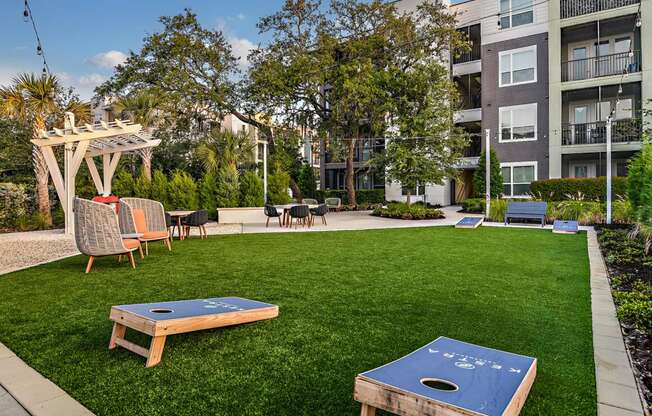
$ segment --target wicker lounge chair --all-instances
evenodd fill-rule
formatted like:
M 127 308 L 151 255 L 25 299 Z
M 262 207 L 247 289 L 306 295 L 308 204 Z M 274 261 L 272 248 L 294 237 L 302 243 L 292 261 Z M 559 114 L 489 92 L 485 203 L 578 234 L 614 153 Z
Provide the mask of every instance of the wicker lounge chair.
M 77 247 L 80 252 L 90 257 L 85 272 L 89 273 L 96 257 L 111 256 L 116 255 L 120 257 L 125 254 L 129 257 L 132 267 L 135 268 L 134 251 L 140 248 L 140 242 L 136 239 L 123 239 L 115 211 L 111 206 L 75 197 L 74 205 L 75 239 Z
M 326 198 L 324 202 L 328 207 L 330 211 L 340 211 L 342 207 L 342 202 L 340 198 L 332 197 L 334 198 Z
M 139 238 L 140 241 L 145 243 L 145 253 L 148 254 L 148 242 L 157 241 L 163 241 L 171 252 L 170 234 L 167 227 L 164 208 L 162 204 L 157 201 L 139 198 L 122 198 L 120 201 L 120 209 L 119 213 L 120 225 L 123 234 L 142 234 Z
M 319 205 L 319 204 L 318 200 L 311 198 L 304 198 L 302 201 L 303 204 L 312 205 Z
M 199 231 L 200 238 L 207 238 L 207 233 L 204 225 L 208 222 L 208 210 L 200 210 L 196 211 L 182 219 L 182 225 L 184 228 L 185 236 L 187 239 L 190 235 L 190 231 L 191 227 L 197 227 Z

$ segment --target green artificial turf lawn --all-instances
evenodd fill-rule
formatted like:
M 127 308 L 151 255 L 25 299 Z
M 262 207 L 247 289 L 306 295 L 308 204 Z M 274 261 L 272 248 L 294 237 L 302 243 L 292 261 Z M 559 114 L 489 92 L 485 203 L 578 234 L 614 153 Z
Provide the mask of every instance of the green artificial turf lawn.
M 489 228 L 470 230 L 438 228 L 216 236 L 203 240 L 176 241 L 170 254 L 159 244 L 151 244 L 149 256 L 134 270 L 112 258 L 98 259 L 91 275 L 82 274 L 87 258 L 80 256 L 0 277 L 0 340 L 34 368 L 64 389 L 98 415 L 358 415 L 360 406 L 352 398 L 354 377 L 359 373 L 390 362 L 442 336 L 538 358 L 538 374 L 522 415 L 595 415 L 596 399 L 592 348 L 589 273 L 585 232 L 578 235 L 558 235 L 539 230 Z M 238 295 L 280 305 L 280 316 L 274 320 L 168 337 L 161 364 L 146 370 L 144 359 L 123 349 L 107 350 L 112 324 L 108 319 L 111 305 Z M 146 338 L 129 331 L 127 337 L 144 345 Z

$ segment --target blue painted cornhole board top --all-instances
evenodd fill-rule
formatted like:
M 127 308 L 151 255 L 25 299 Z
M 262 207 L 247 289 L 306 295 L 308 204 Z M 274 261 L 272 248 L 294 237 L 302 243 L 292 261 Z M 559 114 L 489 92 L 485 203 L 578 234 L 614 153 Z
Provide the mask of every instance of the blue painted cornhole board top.
M 413 393 L 438 402 L 446 403 L 465 410 L 475 412 L 480 415 L 495 416 L 502 415 L 534 362 L 534 358 L 483 347 L 440 336 L 434 341 L 419 349 L 393 362 L 359 375 L 372 381 Z M 451 382 L 460 387 L 455 391 L 441 391 L 425 386 L 420 381 L 425 378 L 433 378 Z
M 481 217 L 464 217 L 455 225 L 457 226 L 461 226 L 474 227 L 480 223 L 484 219 Z
M 555 220 L 553 224 L 553 231 L 558 231 L 570 233 L 577 233 L 578 231 L 578 222 L 576 221 L 570 220 L 566 221 L 562 220 Z
M 267 303 L 236 297 L 223 297 L 216 298 L 189 300 L 161 302 L 139 304 L 119 305 L 114 308 L 129 312 L 156 321 L 193 317 L 205 315 L 211 315 L 268 308 L 276 306 Z M 161 313 L 151 312 L 155 309 L 168 309 L 173 311 L 168 313 Z

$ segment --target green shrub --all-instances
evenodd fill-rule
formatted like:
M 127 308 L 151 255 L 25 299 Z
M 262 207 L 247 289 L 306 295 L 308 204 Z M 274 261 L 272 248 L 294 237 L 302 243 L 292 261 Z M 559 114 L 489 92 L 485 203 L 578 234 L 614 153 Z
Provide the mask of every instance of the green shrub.
M 197 184 L 190 174 L 184 171 L 176 170 L 172 176 L 168 184 L 168 195 L 170 207 L 173 209 L 179 209 L 194 210 L 198 209 L 199 203 Z
M 498 198 L 503 192 L 503 181 L 502 172 L 500 167 L 500 163 L 493 148 L 490 152 L 490 162 L 491 198 Z M 476 197 L 486 197 L 485 183 L 486 175 L 486 154 L 483 150 L 479 159 L 478 166 L 474 173 L 473 180 L 474 191 Z
M 412 220 L 433 219 L 440 219 L 445 217 L 442 211 L 438 209 L 427 208 L 422 204 L 414 204 L 408 205 L 405 203 L 400 202 L 398 203 L 391 203 L 384 207 L 380 206 L 374 209 L 371 215 L 388 218 Z
M 462 202 L 462 207 L 465 212 L 474 213 L 483 213 L 485 209 L 485 199 L 481 198 L 468 198 Z
M 151 199 L 151 180 L 146 177 L 142 170 L 140 174 L 136 180 L 134 184 L 134 196 L 140 198 Z
M 200 182 L 199 187 L 199 195 L 200 205 L 202 209 L 206 209 L 208 211 L 210 219 L 217 219 L 218 185 L 216 176 L 210 171 L 204 174 L 204 176 Z
M 317 193 L 317 185 L 315 173 L 314 168 L 307 164 L 302 164 L 298 174 L 297 180 L 297 184 L 299 187 L 303 196 L 307 198 L 315 198 Z
M 150 193 L 151 193 L 151 198 L 163 204 L 166 209 L 169 208 L 168 193 L 168 180 L 166 176 L 162 171 L 157 169 L 154 172 L 152 177 Z
M 268 178 L 268 203 L 273 204 L 285 204 L 289 203 L 291 199 L 288 193 L 290 178 L 289 174 L 281 170 L 277 170 L 276 172 L 269 175 Z
M 264 205 L 264 183 L 255 171 L 248 171 L 241 177 L 240 184 L 240 207 L 260 207 Z
M 125 170 L 121 170 L 113 180 L 112 183 L 112 193 L 120 197 L 133 197 L 134 195 L 135 182 L 133 177 L 129 171 Z
M 217 206 L 227 208 L 234 207 L 238 207 L 240 199 L 239 184 L 239 175 L 237 169 L 232 165 L 227 165 L 220 169 L 217 178 Z
M 598 177 L 596 178 L 573 178 L 551 179 L 543 180 L 532 182 L 530 187 L 532 195 L 539 199 L 547 201 L 562 201 L 572 199 L 578 199 L 590 201 L 606 201 L 606 177 Z M 612 177 L 612 191 L 613 199 L 623 198 L 627 196 L 627 178 L 623 177 Z
M 377 204 L 385 202 L 385 190 L 384 189 L 362 189 L 356 191 L 356 200 L 359 205 Z M 341 198 L 343 205 L 349 205 L 348 191 L 339 189 L 337 190 L 321 190 L 317 191 L 316 196 L 319 201 L 323 201 L 327 198 Z
M 487 216 L 490 220 L 503 223 L 508 204 L 513 201 L 504 199 L 492 199 L 490 206 L 490 212 L 488 216 Z
M 639 329 L 643 331 L 649 331 L 652 327 L 652 286 L 640 280 L 634 283 L 630 291 L 616 291 L 614 296 L 617 306 L 617 314 L 620 320 L 627 323 L 635 325 Z
M 25 186 L 11 183 L 0 183 L 0 228 L 12 228 L 16 226 L 19 219 L 27 215 L 27 209 L 28 197 Z

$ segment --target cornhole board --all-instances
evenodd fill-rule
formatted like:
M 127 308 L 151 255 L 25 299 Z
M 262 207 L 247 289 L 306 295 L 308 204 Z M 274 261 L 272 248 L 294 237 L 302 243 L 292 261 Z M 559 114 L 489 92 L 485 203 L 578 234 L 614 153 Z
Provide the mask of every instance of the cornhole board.
M 483 218 L 481 217 L 470 217 L 466 216 L 468 217 L 463 217 L 457 224 L 456 222 L 455 228 L 471 228 L 473 229 L 479 227 L 483 222 Z
M 171 335 L 246 323 L 278 317 L 278 306 L 253 300 L 236 297 L 217 298 L 136 304 L 113 306 L 110 313 L 110 320 L 114 321 L 113 329 L 109 345 L 109 350 L 120 346 L 146 358 L 146 367 L 151 367 L 161 362 L 166 336 Z M 144 348 L 125 339 L 125 334 L 127 327 L 152 337 L 149 349 Z
M 553 224 L 553 233 L 574 234 L 578 233 L 578 222 L 576 221 L 555 220 Z
M 354 398 L 362 404 L 361 416 L 374 416 L 377 408 L 405 416 L 437 415 L 448 416 L 507 416 L 518 415 L 525 402 L 536 375 L 536 359 L 471 344 L 440 336 L 434 341 L 398 360 L 358 375 L 355 381 Z

